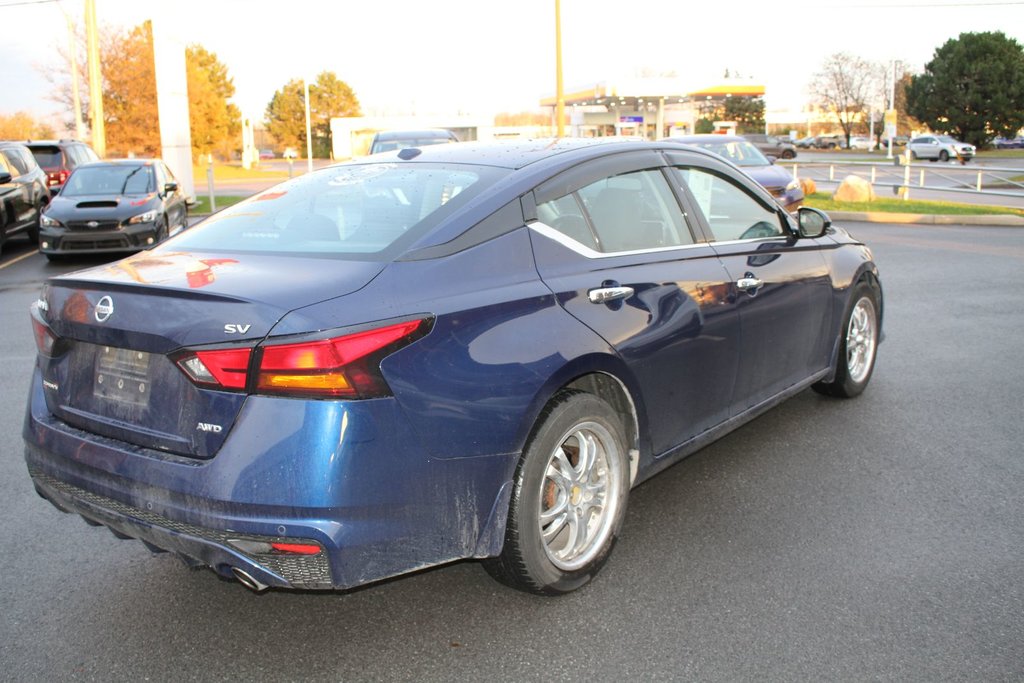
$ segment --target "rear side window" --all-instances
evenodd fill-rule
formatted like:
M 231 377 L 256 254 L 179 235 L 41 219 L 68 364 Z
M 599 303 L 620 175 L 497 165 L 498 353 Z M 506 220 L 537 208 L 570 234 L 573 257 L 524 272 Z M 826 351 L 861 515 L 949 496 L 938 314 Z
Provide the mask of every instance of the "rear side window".
M 14 177 L 18 177 L 29 172 L 30 167 L 25 158 L 23 158 L 18 149 L 13 147 L 2 150 L 2 154 L 6 157 L 7 163 L 11 173 Z
M 343 254 L 347 257 L 368 260 L 387 257 L 393 245 L 407 244 L 437 224 L 507 172 L 503 169 L 462 165 L 379 163 L 330 167 L 284 183 L 217 214 L 178 237 L 174 246 L 181 248 L 263 252 Z
M 660 170 L 645 170 L 607 177 L 585 186 L 570 194 L 538 205 L 538 220 L 585 246 L 596 251 L 607 253 L 637 251 L 692 244 L 694 239 L 686 226 L 674 195 Z

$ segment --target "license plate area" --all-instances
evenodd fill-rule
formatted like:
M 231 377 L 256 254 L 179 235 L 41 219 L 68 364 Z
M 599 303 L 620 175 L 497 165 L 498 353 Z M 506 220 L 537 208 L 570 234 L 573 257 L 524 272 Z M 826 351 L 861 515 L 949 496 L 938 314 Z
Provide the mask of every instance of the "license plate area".
M 102 346 L 97 349 L 93 387 L 93 395 L 98 398 L 134 406 L 145 407 L 149 404 L 150 386 L 149 372 L 150 353 L 107 346 Z

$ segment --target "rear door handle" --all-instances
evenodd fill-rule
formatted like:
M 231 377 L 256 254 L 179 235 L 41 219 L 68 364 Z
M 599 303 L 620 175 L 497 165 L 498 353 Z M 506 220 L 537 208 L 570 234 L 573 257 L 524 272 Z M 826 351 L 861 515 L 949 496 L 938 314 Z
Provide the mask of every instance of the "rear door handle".
M 634 289 L 626 286 L 616 286 L 612 287 L 605 287 L 589 290 L 588 295 L 590 302 L 597 304 L 607 303 L 607 302 L 631 297 L 634 293 Z

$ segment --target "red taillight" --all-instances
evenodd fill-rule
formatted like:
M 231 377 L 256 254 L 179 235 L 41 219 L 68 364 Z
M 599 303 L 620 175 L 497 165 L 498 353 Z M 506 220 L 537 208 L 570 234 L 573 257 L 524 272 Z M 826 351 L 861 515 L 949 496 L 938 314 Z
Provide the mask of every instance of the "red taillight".
M 416 320 L 334 338 L 289 344 L 263 346 L 257 383 L 258 392 L 330 397 L 367 398 L 388 395 L 390 391 L 379 369 L 382 351 L 391 351 L 414 340 L 423 326 L 423 320 Z
M 249 360 L 252 351 L 249 347 L 198 351 L 178 360 L 178 364 L 197 384 L 228 389 L 244 389 L 246 385 Z
M 56 338 L 46 325 L 33 316 L 31 319 L 35 339 L 39 353 L 45 356 L 52 356 L 52 351 Z
M 380 362 L 387 355 L 423 336 L 430 329 L 426 320 L 414 320 L 332 338 L 279 344 L 266 344 L 260 347 L 255 382 L 257 393 L 322 398 L 370 398 L 390 395 L 390 390 L 380 370 Z M 253 350 L 247 347 L 226 349 L 198 350 L 178 358 L 176 363 L 197 384 L 220 389 L 245 390 L 248 385 L 248 368 Z

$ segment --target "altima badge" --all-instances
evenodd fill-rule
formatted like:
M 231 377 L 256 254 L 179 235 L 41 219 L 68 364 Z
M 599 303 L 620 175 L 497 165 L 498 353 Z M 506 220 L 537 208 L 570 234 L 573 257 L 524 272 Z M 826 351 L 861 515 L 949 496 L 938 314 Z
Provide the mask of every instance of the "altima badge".
M 110 296 L 103 296 L 96 305 L 94 312 L 94 316 L 97 322 L 103 323 L 112 315 L 114 310 L 112 300 Z

